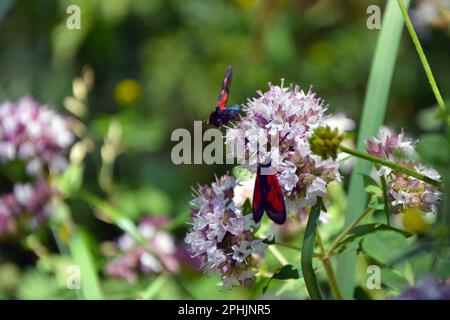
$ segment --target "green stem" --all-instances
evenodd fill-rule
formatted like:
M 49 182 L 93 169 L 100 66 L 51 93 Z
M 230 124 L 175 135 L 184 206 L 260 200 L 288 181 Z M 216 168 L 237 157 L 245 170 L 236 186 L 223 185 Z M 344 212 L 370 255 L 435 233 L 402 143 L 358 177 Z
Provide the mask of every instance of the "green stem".
M 339 148 L 341 151 L 352 155 L 359 158 L 367 160 L 373 163 L 379 164 L 390 168 L 396 171 L 398 171 L 410 176 L 414 177 L 418 179 L 434 186 L 441 189 L 441 182 L 433 179 L 416 171 L 410 169 L 399 165 L 393 162 L 388 161 L 371 155 L 367 153 L 356 150 L 351 149 L 341 145 Z
M 387 187 L 387 185 L 386 180 L 383 174 L 380 178 L 382 186 L 383 192 L 384 210 L 386 217 L 387 221 L 387 225 L 390 226 L 389 206 L 388 202 Z
M 297 247 L 293 245 L 287 244 L 286 243 L 274 242 L 273 245 L 284 247 L 290 249 L 297 251 L 300 251 L 301 253 L 301 248 Z
M 322 240 L 319 233 L 317 233 L 317 241 L 319 245 L 321 252 L 323 258 L 321 259 L 325 272 L 327 276 L 330 287 L 333 294 L 336 300 L 343 300 L 343 297 L 339 289 L 331 263 L 323 245 Z
M 344 237 L 368 214 L 374 210 L 371 208 L 367 208 L 364 212 L 355 219 L 351 224 L 346 227 L 340 235 L 336 238 L 326 256 L 331 256 L 339 245 L 339 244 Z
M 323 300 L 317 282 L 312 263 L 314 246 L 315 246 L 316 233 L 317 229 L 317 223 L 319 218 L 322 205 L 322 199 L 318 198 L 316 205 L 312 207 L 311 211 L 309 215 L 304 237 L 302 247 L 301 262 L 301 266 L 303 274 L 306 287 L 311 299 L 316 300 Z
M 420 59 L 423 66 L 429 82 L 438 103 L 442 112 L 443 116 L 446 116 L 446 106 L 440 92 L 435 80 L 427 59 L 424 52 L 414 28 L 405 6 L 402 0 L 397 0 L 399 6 L 402 14 L 404 18 L 405 24 L 407 28 Z

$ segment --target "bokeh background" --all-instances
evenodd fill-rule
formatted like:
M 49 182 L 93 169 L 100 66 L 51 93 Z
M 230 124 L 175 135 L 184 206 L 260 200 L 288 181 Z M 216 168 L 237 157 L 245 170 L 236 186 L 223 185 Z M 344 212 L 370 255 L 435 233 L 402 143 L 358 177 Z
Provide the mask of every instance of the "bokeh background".
M 358 125 L 374 50 L 379 31 L 366 28 L 367 6 L 377 4 L 383 9 L 386 1 L 364 0 L 232 0 L 228 1 L 182 0 L 60 0 L 3 0 L 0 4 L 0 101 L 15 101 L 27 94 L 65 114 L 76 116 L 84 126 L 84 136 L 89 138 L 89 149 L 84 160 L 81 177 L 76 177 L 82 188 L 112 204 L 120 213 L 136 222 L 144 215 L 162 216 L 179 223 L 170 231 L 180 247 L 187 227 L 182 218 L 188 216 L 192 185 L 212 182 L 214 173 L 219 175 L 232 168 L 224 166 L 188 165 L 177 166 L 171 163 L 170 152 L 174 144 L 170 140 L 171 132 L 177 128 L 185 128 L 192 132 L 193 121 L 207 118 L 215 104 L 224 72 L 229 63 L 235 67 L 230 103 L 243 103 L 270 82 L 279 83 L 281 78 L 307 89 L 311 86 L 327 103 L 331 112 L 343 112 Z M 37 232 L 0 240 L 0 297 L 25 299 L 42 298 L 76 298 L 76 293 L 66 289 L 61 265 L 70 264 L 45 226 Z M 410 39 L 404 31 L 393 79 L 386 120 L 387 124 L 398 130 L 402 128 L 414 137 L 436 125 L 433 116 L 435 100 Z M 86 229 L 107 298 L 137 298 L 155 276 L 146 274 L 133 283 L 109 277 L 103 272 L 108 260 L 108 247 L 123 232 L 85 201 L 73 198 L 65 202 L 73 221 Z M 429 19 L 419 12 L 415 20 L 425 50 L 444 97 L 450 94 L 450 49 L 448 15 Z M 247 289 L 221 290 L 216 287 L 217 279 L 200 275 L 191 262 L 183 262 L 179 278 L 197 298 L 250 298 L 260 296 L 260 291 Z M 75 3 L 81 8 L 81 30 L 70 30 L 66 27 L 67 7 Z M 186 294 L 176 283 L 168 281 L 156 294 L 156 298 L 184 298 Z M 80 81 L 89 82 L 87 95 L 80 93 Z M 290 297 L 289 288 L 282 287 L 272 292 Z M 39 246 L 43 246 L 48 254 L 38 255 Z M 418 10 L 420 1 L 413 1 L 412 8 Z

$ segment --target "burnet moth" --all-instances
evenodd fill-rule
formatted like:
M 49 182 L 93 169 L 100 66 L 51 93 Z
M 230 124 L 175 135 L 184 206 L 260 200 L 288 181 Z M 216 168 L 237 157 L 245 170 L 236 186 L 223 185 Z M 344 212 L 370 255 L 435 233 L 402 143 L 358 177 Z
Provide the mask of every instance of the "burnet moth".
M 227 108 L 227 103 L 229 95 L 232 77 L 233 70 L 231 65 L 228 67 L 223 80 L 221 89 L 215 109 L 210 115 L 209 119 L 204 121 L 204 123 L 208 123 L 216 127 L 220 127 L 229 124 L 227 123 L 237 117 L 241 110 L 241 108 L 238 104 Z
M 276 223 L 281 224 L 285 223 L 287 216 L 283 193 L 276 175 L 276 171 L 271 166 L 271 161 L 267 164 L 258 164 L 257 173 L 253 195 L 252 212 L 255 223 L 259 223 L 262 218 L 264 211 L 266 211 L 270 219 Z M 280 142 L 280 144 L 287 137 L 287 133 Z

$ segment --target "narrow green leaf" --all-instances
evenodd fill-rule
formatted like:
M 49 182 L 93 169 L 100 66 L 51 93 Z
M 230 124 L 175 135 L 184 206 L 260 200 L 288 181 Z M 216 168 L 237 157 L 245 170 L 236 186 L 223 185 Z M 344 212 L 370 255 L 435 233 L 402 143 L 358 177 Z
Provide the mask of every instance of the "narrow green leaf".
M 96 196 L 84 191 L 78 193 L 81 198 L 94 207 L 99 210 L 115 223 L 120 229 L 126 233 L 130 234 L 134 239 L 141 243 L 145 243 L 140 234 L 136 226 L 132 220 L 127 217 L 122 215 L 121 213 L 108 203 L 100 198 L 96 197 Z
M 87 236 L 84 230 L 76 230 L 69 240 L 69 248 L 72 257 L 77 266 L 79 266 L 81 273 L 81 288 L 84 299 L 93 300 L 101 300 L 103 297 L 94 261 L 88 246 Z
M 365 146 L 365 140 L 370 137 L 376 135 L 380 127 L 384 120 L 388 97 L 402 31 L 403 27 L 403 18 L 395 0 L 389 0 L 386 6 L 384 15 L 382 19 L 382 25 L 373 60 L 360 124 L 357 145 L 357 150 L 364 150 Z M 369 174 L 371 169 L 371 163 L 361 160 L 357 160 L 350 180 L 349 195 L 348 203 L 352 205 L 348 207 L 346 218 L 346 225 L 349 225 L 365 207 L 367 198 L 365 194 L 360 191 L 364 189 L 364 183 L 359 174 Z M 338 284 L 345 298 L 349 299 L 353 298 L 353 293 L 355 285 L 356 263 L 357 260 L 356 253 L 352 252 L 341 256 L 339 260 L 337 272 Z M 409 6 L 409 0 L 406 0 L 404 5 Z
M 301 263 L 301 267 L 305 282 L 306 287 L 311 299 L 314 300 L 322 300 L 322 296 L 320 290 L 318 286 L 317 281 L 313 267 L 312 261 L 316 238 L 317 226 L 318 221 L 320 214 L 322 206 L 322 200 L 320 197 L 317 201 L 316 205 L 313 206 L 309 215 L 302 246 Z
M 160 276 L 153 280 L 146 290 L 145 291 L 140 298 L 144 300 L 149 300 L 153 299 L 156 295 L 163 287 L 166 283 L 169 280 L 167 276 L 161 275 Z

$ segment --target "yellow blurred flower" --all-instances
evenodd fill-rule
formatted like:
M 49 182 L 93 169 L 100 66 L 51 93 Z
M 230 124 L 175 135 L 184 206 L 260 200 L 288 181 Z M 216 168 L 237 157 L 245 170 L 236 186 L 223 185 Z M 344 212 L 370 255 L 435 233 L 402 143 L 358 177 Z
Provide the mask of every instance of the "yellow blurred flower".
M 416 233 L 421 234 L 426 233 L 429 227 L 429 225 L 426 221 L 422 212 L 419 208 L 415 207 L 411 207 L 402 212 L 403 222 L 404 226 L 406 230 L 412 233 Z
M 141 96 L 142 92 L 142 86 L 139 81 L 132 79 L 125 79 L 120 81 L 115 88 L 114 96 L 116 101 L 119 105 L 129 105 L 134 103 L 138 101 Z

